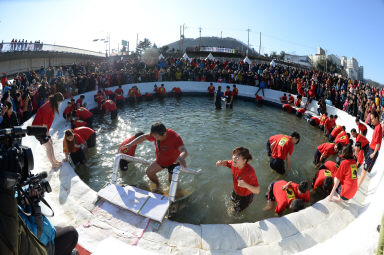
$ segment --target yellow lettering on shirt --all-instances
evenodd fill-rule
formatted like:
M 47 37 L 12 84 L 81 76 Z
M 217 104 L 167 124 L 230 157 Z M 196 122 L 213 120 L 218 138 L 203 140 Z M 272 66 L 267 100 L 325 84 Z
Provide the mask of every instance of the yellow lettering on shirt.
M 350 164 L 351 174 L 351 178 L 353 179 L 357 179 L 357 166 L 356 164 L 352 164 L 351 166 Z
M 324 173 L 325 176 L 328 177 L 332 177 L 332 173 L 328 170 L 325 170 Z
M 287 188 L 286 191 L 288 199 L 288 200 L 292 200 L 296 199 L 295 194 L 292 188 Z
M 283 147 L 286 143 L 286 141 L 287 143 L 289 139 L 286 137 L 282 137 L 279 142 L 278 145 Z

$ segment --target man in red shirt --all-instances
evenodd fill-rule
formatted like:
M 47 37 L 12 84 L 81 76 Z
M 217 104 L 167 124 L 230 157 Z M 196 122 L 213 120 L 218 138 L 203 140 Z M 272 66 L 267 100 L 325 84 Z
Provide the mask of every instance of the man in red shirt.
M 320 168 L 316 173 L 314 178 L 313 181 L 312 186 L 314 190 L 315 191 L 319 189 L 320 187 L 327 195 L 331 192 L 333 185 L 333 176 L 331 171 L 325 168 Z
M 226 108 L 228 108 L 228 107 L 232 109 L 233 105 L 233 94 L 231 90 L 230 91 L 230 86 L 226 86 L 226 91 L 225 89 L 224 95 L 226 99 Z
M 335 139 L 340 132 L 345 131 L 345 126 L 336 125 L 329 136 L 329 142 L 334 142 Z
M 318 166 L 326 160 L 329 156 L 333 155 L 342 150 L 342 144 L 338 143 L 337 144 L 333 143 L 324 143 L 320 145 L 319 145 L 316 150 L 314 155 L 314 159 L 313 163 L 317 166 Z
M 325 120 L 324 125 L 324 133 L 326 137 L 330 137 L 329 136 L 333 127 L 332 125 L 334 117 L 333 115 L 329 115 L 331 116 Z
M 74 129 L 80 127 L 85 127 L 87 126 L 87 122 L 76 118 L 72 118 L 71 123 L 71 128 Z
M 174 131 L 165 127 L 165 125 L 159 122 L 152 125 L 150 133 L 142 135 L 126 145 L 121 147 L 128 149 L 133 146 L 137 145 L 147 140 L 155 143 L 156 153 L 156 161 L 154 162 L 147 168 L 146 173 L 152 182 L 159 186 L 159 181 L 156 173 L 166 168 L 168 169 L 169 177 L 169 182 L 171 182 L 173 170 L 176 166 L 180 165 L 185 168 L 187 167 L 185 160 L 188 154 L 183 142 L 180 136 Z
M 371 111 L 370 116 L 371 114 L 371 123 L 375 126 L 371 142 L 367 151 L 365 154 L 365 159 L 364 168 L 362 172 L 358 183 L 358 187 L 360 187 L 364 180 L 367 173 L 368 172 L 370 172 L 378 156 L 383 136 L 383 131 L 379 121 L 379 114 L 375 111 Z
M 279 181 L 275 181 L 270 184 L 266 196 L 267 196 L 268 204 L 265 210 L 269 210 L 273 209 L 275 203 L 276 205 L 275 212 L 280 216 L 288 206 L 294 213 L 304 208 L 305 204 L 303 200 L 298 198 L 293 188 L 289 186 L 285 180 L 281 180 Z
M 341 155 L 343 159 L 338 169 L 338 170 L 334 176 L 334 182 L 332 190 L 328 198 L 329 201 L 335 201 L 348 200 L 353 198 L 356 193 L 358 188 L 357 179 L 357 167 L 356 162 L 354 158 L 352 147 L 349 143 L 348 145 L 344 146 Z M 334 194 L 337 190 L 338 195 Z
M 80 119 L 87 122 L 87 126 L 91 127 L 92 126 L 93 118 L 93 113 L 92 113 L 87 109 L 83 107 L 81 107 L 76 110 L 74 115 L 79 119 Z
M 259 194 L 260 188 L 255 172 L 252 166 L 248 163 L 252 158 L 251 153 L 250 155 L 249 150 L 243 147 L 238 147 L 233 150 L 232 155 L 232 160 L 221 160 L 217 161 L 216 166 L 225 166 L 232 169 L 233 185 L 233 190 L 231 198 L 234 205 L 234 211 L 237 213 L 243 210 L 249 206 L 253 199 L 254 194 Z
M 363 150 L 360 142 L 358 141 L 356 141 L 355 146 L 355 150 L 354 155 L 356 159 L 357 163 L 357 167 L 359 168 L 362 164 L 363 166 L 364 160 L 364 150 Z
M 287 97 L 285 92 L 281 98 L 280 96 L 280 99 L 281 103 L 286 104 L 287 104 L 288 100 L 287 102 Z
M 365 152 L 367 152 L 368 151 L 369 143 L 368 139 L 365 136 L 367 132 L 367 129 L 364 130 L 363 133 L 357 133 L 356 129 L 353 128 L 351 131 L 351 135 L 356 139 L 356 142 L 360 142 L 362 150 Z
M 172 91 L 176 97 L 179 97 L 177 98 L 181 97 L 181 93 L 182 93 L 181 89 L 178 87 L 174 87 L 173 86 Z
M 322 130 L 324 129 L 324 126 L 325 122 L 328 118 L 327 113 L 324 113 L 320 118 L 319 128 Z
M 283 110 L 288 112 L 292 112 L 293 108 L 290 104 L 283 104 L 282 108 Z
M 71 101 L 68 101 L 67 106 L 63 112 L 63 117 L 66 121 L 70 120 L 70 119 L 72 115 L 72 113 L 74 109 L 74 107 Z
M 345 132 L 346 131 L 342 131 L 336 138 L 334 142 L 335 144 L 340 143 L 344 146 L 349 143 L 350 139 L 350 134 Z
M 77 98 L 76 105 L 77 108 L 82 107 L 86 107 L 86 103 L 83 104 L 83 101 L 85 97 L 84 95 L 80 95 L 80 97 L 78 100 Z
M 118 149 L 118 153 L 127 154 L 125 155 L 133 156 L 134 158 L 137 146 L 137 145 L 132 146 L 128 149 L 124 146 L 126 145 L 142 135 L 144 135 L 144 133 L 140 131 L 128 138 L 123 141 L 120 145 Z M 120 162 L 120 170 L 125 171 L 127 171 L 129 162 L 123 159 L 121 159 Z
M 362 122 L 361 124 L 360 120 L 358 116 L 355 120 L 356 124 L 358 127 L 358 129 L 359 133 L 363 134 L 363 132 L 367 132 L 367 128 Z
M 120 84 L 116 90 L 115 89 L 115 94 L 116 104 L 119 105 L 123 105 L 124 103 L 124 92 L 121 85 Z
M 295 100 L 293 96 L 290 94 L 288 96 L 288 104 L 294 104 L 294 100 Z
M 266 145 L 267 149 L 267 153 L 270 158 L 270 167 L 277 172 L 281 174 L 285 174 L 285 169 L 284 160 L 288 161 L 287 162 L 287 166 L 286 171 L 288 172 L 290 169 L 290 159 L 294 148 L 294 144 L 298 144 L 300 140 L 300 136 L 298 132 L 293 132 L 290 136 L 284 135 L 278 134 L 280 135 L 275 135 L 269 138 Z
M 83 127 L 74 128 L 74 133 L 77 134 L 83 138 L 87 143 L 88 148 L 94 147 L 96 143 L 96 134 L 94 130 L 88 127 L 83 126 Z
M 310 124 L 310 125 L 314 126 L 318 126 L 320 122 L 320 119 L 314 116 L 314 117 L 311 118 L 309 122 Z
M 238 89 L 234 83 L 232 92 L 233 98 L 233 99 L 237 99 L 238 95 Z
M 211 82 L 209 88 L 208 86 L 209 97 L 213 98 L 212 97 L 214 96 L 215 88 Z
M 166 95 L 166 90 L 164 86 L 164 84 L 161 84 L 160 88 L 159 89 L 159 94 L 162 98 L 163 97 Z
M 107 114 L 109 112 L 111 112 L 111 118 L 112 120 L 117 118 L 117 107 L 114 101 L 109 99 L 110 100 L 104 100 L 102 101 L 104 113 Z

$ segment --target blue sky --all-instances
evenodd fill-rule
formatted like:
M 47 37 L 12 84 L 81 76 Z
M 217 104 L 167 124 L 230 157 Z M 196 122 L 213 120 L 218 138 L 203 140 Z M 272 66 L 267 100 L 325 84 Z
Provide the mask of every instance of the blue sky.
M 359 0 L 315 1 L 296 0 L 254 1 L 207 1 L 162 0 L 162 1 L 85 0 L 0 0 L 0 40 L 9 41 L 13 38 L 33 40 L 41 40 L 46 43 L 96 50 L 105 50 L 105 45 L 91 41 L 96 38 L 105 38 L 109 32 L 111 39 L 111 48 L 117 48 L 122 39 L 129 40 L 131 51 L 135 47 L 137 32 L 140 40 L 147 38 L 161 46 L 179 39 L 179 26 L 186 24 L 185 37 L 194 38 L 199 36 L 198 28 L 202 26 L 202 36 L 215 36 L 232 37 L 247 43 L 247 28 L 251 28 L 250 43 L 257 50 L 259 46 L 259 33 L 262 32 L 262 52 L 266 53 L 283 51 L 301 55 L 314 54 L 318 45 L 325 49 L 328 53 L 340 56 L 355 57 L 364 68 L 364 76 L 384 84 L 384 73 L 382 61 L 384 57 L 384 0 L 375 0 L 363 1 Z

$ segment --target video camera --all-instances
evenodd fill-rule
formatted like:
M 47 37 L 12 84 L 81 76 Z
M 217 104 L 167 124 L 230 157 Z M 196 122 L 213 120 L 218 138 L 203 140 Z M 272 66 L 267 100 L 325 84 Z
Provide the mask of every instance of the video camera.
M 45 192 L 51 192 L 51 188 L 47 180 L 45 180 L 47 173 L 43 172 L 39 174 L 32 174 L 31 171 L 34 167 L 34 161 L 32 151 L 29 147 L 23 146 L 21 144 L 21 139 L 27 135 L 37 137 L 46 135 L 47 128 L 43 126 L 29 126 L 25 128 L 21 127 L 16 127 L 0 130 L 0 188 L 3 190 L 14 191 L 18 190 L 18 197 L 19 205 L 24 207 L 26 198 L 33 208 L 42 200 Z

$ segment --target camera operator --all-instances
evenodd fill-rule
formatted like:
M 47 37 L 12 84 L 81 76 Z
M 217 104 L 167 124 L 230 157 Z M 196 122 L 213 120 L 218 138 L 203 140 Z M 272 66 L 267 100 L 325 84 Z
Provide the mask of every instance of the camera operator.
M 56 228 L 51 225 L 48 220 L 41 212 L 40 201 L 46 205 L 53 211 L 44 198 L 44 192 L 51 192 L 51 187 L 46 179 L 48 173 L 44 172 L 37 174 L 32 174 L 31 171 L 34 167 L 34 163 L 32 151 L 30 148 L 21 145 L 21 139 L 26 135 L 40 136 L 46 134 L 48 128 L 41 126 L 31 126 L 26 128 L 18 127 L 0 130 L 0 237 L 0 254 L 44 254 L 70 254 L 77 243 L 78 235 L 77 231 L 72 227 Z
M 77 243 L 78 239 L 78 234 L 75 228 L 71 226 L 61 227 L 53 226 L 45 216 L 41 215 L 33 216 L 33 206 L 30 205 L 26 198 L 27 209 L 26 213 L 31 213 L 31 216 L 28 216 L 21 212 L 18 214 L 35 236 L 39 237 L 40 242 L 46 247 L 48 254 L 61 255 L 67 255 L 71 254 Z M 34 189 L 29 189 L 29 197 L 33 200 L 39 200 L 38 196 L 38 192 Z M 39 230 L 39 224 L 41 224 L 41 230 Z

